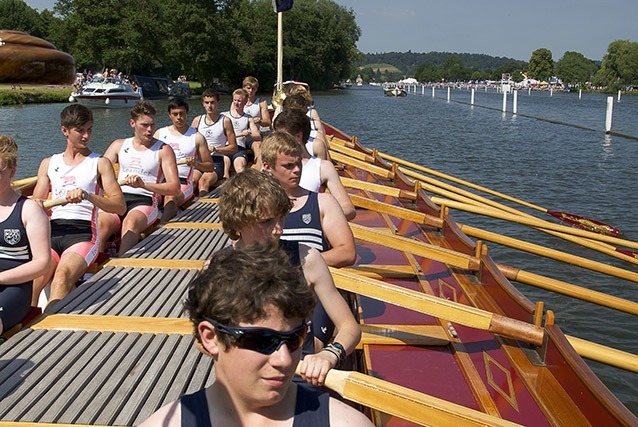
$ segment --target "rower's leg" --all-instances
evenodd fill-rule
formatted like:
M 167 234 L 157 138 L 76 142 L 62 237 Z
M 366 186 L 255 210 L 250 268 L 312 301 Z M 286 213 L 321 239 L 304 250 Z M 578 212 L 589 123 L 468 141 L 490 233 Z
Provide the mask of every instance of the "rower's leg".
M 177 213 L 179 205 L 180 207 L 184 202 L 184 196 L 181 191 L 177 197 L 169 196 L 165 197 L 164 210 L 161 219 L 161 224 L 164 224 L 171 220 Z
M 69 294 L 79 280 L 87 270 L 87 266 L 85 258 L 74 252 L 65 252 L 62 256 L 55 271 L 51 285 L 51 292 L 46 311 L 53 307 L 56 302 L 61 300 Z
M 246 163 L 246 159 L 243 157 L 237 157 L 233 162 L 233 166 L 236 173 L 238 174 L 244 171 L 245 169 Z
M 41 293 L 49 282 L 50 282 L 53 276 L 58 264 L 57 260 L 58 256 L 52 250 L 52 256 L 46 271 L 43 275 L 33 280 L 33 290 L 32 297 L 31 306 L 35 307 L 38 306 L 39 298 Z
M 141 233 L 148 227 L 148 218 L 146 214 L 138 210 L 131 210 L 124 219 L 122 223 L 121 240 L 119 254 L 120 256 L 133 247 L 138 243 Z
M 100 211 L 98 215 L 98 224 L 100 247 L 100 252 L 106 252 L 108 247 L 110 238 L 118 232 L 120 228 L 120 222 L 119 217 L 115 214 Z

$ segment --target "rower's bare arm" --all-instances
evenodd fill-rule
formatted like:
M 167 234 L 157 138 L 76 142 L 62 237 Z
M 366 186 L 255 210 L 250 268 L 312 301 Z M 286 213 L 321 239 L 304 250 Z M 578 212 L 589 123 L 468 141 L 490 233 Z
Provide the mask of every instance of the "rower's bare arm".
M 268 106 L 266 100 L 260 100 L 259 106 L 260 108 L 260 126 L 265 127 L 270 127 L 271 123 L 270 116 L 268 109 Z
M 356 259 L 356 248 L 353 235 L 348 223 L 337 201 L 331 194 L 323 193 L 319 193 L 318 197 L 323 233 L 331 248 L 321 254 L 328 265 L 334 267 L 343 267 L 353 265 Z
M 250 118 L 249 121 L 249 126 L 250 136 L 253 141 L 261 141 L 261 135 L 259 129 L 252 118 Z
M 181 190 L 180 185 L 176 159 L 173 149 L 169 145 L 165 144 L 160 148 L 159 157 L 161 167 L 164 177 L 164 181 L 159 183 L 145 183 L 145 188 L 154 193 L 167 196 L 178 196 Z
M 192 120 L 191 127 L 197 129 L 200 122 L 200 120 L 201 116 L 199 115 Z
M 118 162 L 118 154 L 122 146 L 124 139 L 118 139 L 113 141 L 107 149 L 103 155 L 103 157 L 108 158 L 113 166 Z
M 41 163 L 38 170 L 37 179 L 32 195 L 33 199 L 37 200 L 41 202 L 47 199 L 49 195 L 50 191 L 50 181 L 48 175 L 48 171 L 50 160 L 50 158 L 45 158 Z
M 356 210 L 345 188 L 341 182 L 338 174 L 331 161 L 323 160 L 320 169 L 322 183 L 325 183 L 331 195 L 332 194 L 339 204 L 348 222 L 356 217 Z
M 214 172 L 214 167 L 211 155 L 204 136 L 203 136 L 199 131 L 196 135 L 196 144 L 199 161 L 194 164 L 194 167 L 203 172 Z
M 339 343 L 344 347 L 346 354 L 350 354 L 355 348 L 361 338 L 361 331 L 352 314 L 346 302 L 336 288 L 329 270 L 320 253 L 315 249 L 300 244 L 300 254 L 302 261 L 303 272 L 307 282 L 311 285 L 331 320 L 335 324 L 336 333 L 334 341 Z M 312 355 L 306 355 L 300 367 L 300 374 L 304 380 L 316 386 L 322 386 L 330 369 L 336 367 L 339 361 L 337 357 L 333 352 L 324 350 Z
M 35 200 L 26 200 L 23 207 L 22 216 L 22 220 L 26 230 L 32 256 L 31 260 L 19 266 L 0 272 L 0 285 L 13 285 L 27 282 L 43 275 L 48 268 L 51 256 L 50 241 L 50 226 L 49 219 L 40 205 Z
M 103 191 L 103 195 L 91 194 L 88 195 L 88 200 L 103 211 L 120 215 L 124 215 L 126 211 L 126 205 L 122 191 L 120 186 L 117 182 L 113 166 L 109 158 L 101 157 L 98 163 L 98 173 Z
M 369 427 L 373 426 L 372 422 L 362 413 L 350 406 L 336 399 L 331 397 L 329 401 L 330 427 Z
M 139 425 L 139 427 L 178 427 L 182 426 L 181 421 L 181 404 L 177 400 L 162 407 L 150 416 L 149 418 Z
M 229 118 L 224 116 L 223 121 L 223 126 L 225 135 L 227 139 L 227 145 L 223 147 L 216 149 L 216 152 L 227 155 L 232 155 L 236 153 L 238 149 L 237 143 L 233 126 L 231 121 Z

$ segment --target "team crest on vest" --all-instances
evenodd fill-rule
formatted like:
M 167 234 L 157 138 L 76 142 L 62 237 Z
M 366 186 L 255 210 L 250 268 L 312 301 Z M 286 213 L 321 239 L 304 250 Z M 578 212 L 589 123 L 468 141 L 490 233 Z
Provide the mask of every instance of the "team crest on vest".
M 16 245 L 20 240 L 21 236 L 20 230 L 18 229 L 5 229 L 4 232 L 4 241 L 8 244 L 12 245 Z
M 312 214 L 310 213 L 304 213 L 306 214 L 302 214 L 302 220 L 305 224 L 309 224 L 312 220 Z

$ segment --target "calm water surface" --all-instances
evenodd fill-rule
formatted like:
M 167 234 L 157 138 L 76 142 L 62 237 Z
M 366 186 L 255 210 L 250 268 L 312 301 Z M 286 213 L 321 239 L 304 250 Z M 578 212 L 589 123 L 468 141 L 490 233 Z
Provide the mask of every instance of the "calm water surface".
M 359 139 L 365 145 L 520 198 L 550 209 L 575 213 L 618 226 L 629 240 L 638 240 L 638 221 L 635 214 L 638 198 L 635 188 L 635 168 L 638 163 L 638 141 L 604 135 L 606 96 L 585 94 L 579 100 L 577 94 L 521 93 L 518 98 L 519 117 L 501 113 L 502 94 L 476 91 L 474 108 L 469 106 L 470 92 L 465 90 L 451 90 L 452 102 L 447 102 L 447 92 L 440 88 L 432 98 L 431 89 L 401 98 L 384 97 L 381 88 L 364 86 L 341 91 L 315 95 L 315 103 L 323 119 Z M 558 325 L 568 334 L 638 354 L 638 325 L 634 316 L 523 285 L 518 288 L 532 301 L 544 301 L 547 309 L 555 311 Z M 13 136 L 20 144 L 19 178 L 34 175 L 42 158 L 64 149 L 64 140 L 59 130 L 59 114 L 65 104 L 0 107 L 0 132 Z M 490 253 L 498 262 L 631 300 L 636 301 L 638 284 L 591 272 L 488 243 Z M 457 221 L 636 271 L 637 267 L 521 226 L 455 211 L 453 215 Z M 95 120 L 92 144 L 94 151 L 103 152 L 113 139 L 130 135 L 129 110 L 94 110 Z M 601 379 L 634 413 L 638 413 L 637 375 L 590 361 L 591 366 Z M 613 131 L 638 136 L 638 97 L 624 96 L 619 103 L 614 96 Z M 159 126 L 169 124 L 165 101 L 157 101 Z M 585 130 L 520 116 L 524 115 L 573 124 L 593 130 Z M 191 118 L 204 112 L 200 104 L 195 99 L 191 103 Z M 229 105 L 230 97 L 224 97 L 221 105 Z M 542 217 L 540 212 L 528 211 Z M 511 111 L 511 97 L 507 107 Z

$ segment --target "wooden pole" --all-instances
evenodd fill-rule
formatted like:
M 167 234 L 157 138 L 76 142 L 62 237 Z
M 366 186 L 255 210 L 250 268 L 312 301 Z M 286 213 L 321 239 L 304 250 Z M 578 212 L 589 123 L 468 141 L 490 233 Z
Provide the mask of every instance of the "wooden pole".
M 480 309 L 391 284 L 330 267 L 331 272 L 336 286 L 340 289 L 383 301 L 459 324 L 538 345 L 542 345 L 544 333 L 543 329 L 531 324 Z
M 512 427 L 519 425 L 507 420 L 475 410 L 397 385 L 359 372 L 337 370 L 333 369 L 328 372 L 325 382 L 325 386 L 336 392 L 344 398 L 351 401 L 393 416 L 399 417 L 415 424 L 427 426 L 433 425 L 492 426 Z
M 574 228 L 552 223 L 535 218 L 522 217 L 517 215 L 511 214 L 494 209 L 486 208 L 437 197 L 431 197 L 432 202 L 438 205 L 444 204 L 448 207 L 495 218 L 519 223 L 524 225 L 562 232 L 568 234 L 587 238 L 634 249 L 638 249 L 638 242 L 629 241 L 610 236 L 603 235 L 580 229 Z

